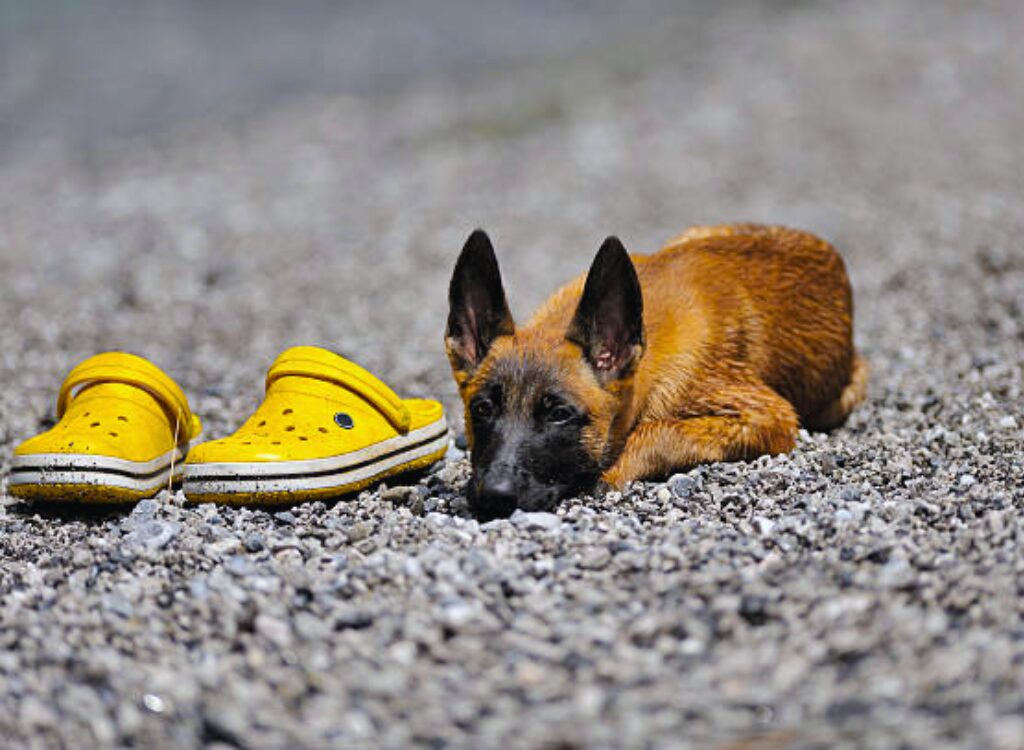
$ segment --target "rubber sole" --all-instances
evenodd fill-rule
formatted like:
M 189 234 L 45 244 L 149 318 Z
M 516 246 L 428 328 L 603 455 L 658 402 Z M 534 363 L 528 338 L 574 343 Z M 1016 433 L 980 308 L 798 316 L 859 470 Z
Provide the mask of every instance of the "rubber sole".
M 13 496 L 32 501 L 63 502 L 78 502 L 94 504 L 112 504 L 132 502 L 154 496 L 162 489 L 181 481 L 184 473 L 184 455 L 177 449 L 150 461 L 138 462 L 115 457 L 86 454 L 33 454 L 17 455 L 13 458 L 8 483 L 8 492 Z
M 449 434 L 446 421 L 443 417 L 432 424 L 354 452 L 325 458 L 299 461 L 192 463 L 185 464 L 183 491 L 187 499 L 198 504 L 211 502 L 237 505 L 260 504 L 288 504 L 356 492 L 384 478 L 425 468 L 442 458 L 447 451 Z

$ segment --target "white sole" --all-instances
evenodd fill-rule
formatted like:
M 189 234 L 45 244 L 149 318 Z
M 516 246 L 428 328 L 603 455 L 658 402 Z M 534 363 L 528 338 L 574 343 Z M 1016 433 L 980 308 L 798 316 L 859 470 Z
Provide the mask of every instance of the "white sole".
M 124 489 L 139 492 L 154 492 L 183 476 L 184 468 L 184 456 L 178 448 L 147 462 L 138 462 L 114 457 L 86 454 L 72 454 L 60 453 L 19 455 L 13 458 L 8 481 L 8 487 L 32 485 L 38 486 L 75 485 Z
M 184 473 L 184 493 L 188 496 L 246 494 L 275 494 L 340 488 L 371 480 L 400 466 L 436 453 L 448 446 L 449 434 L 446 421 L 443 417 L 432 424 L 354 452 L 320 459 L 266 462 L 186 463 Z

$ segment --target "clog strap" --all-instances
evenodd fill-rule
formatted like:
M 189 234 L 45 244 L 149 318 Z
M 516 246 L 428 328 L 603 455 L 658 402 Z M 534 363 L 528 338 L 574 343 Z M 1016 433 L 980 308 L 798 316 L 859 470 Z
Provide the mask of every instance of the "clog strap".
M 411 415 L 401 399 L 384 383 L 365 369 L 332 352 L 318 347 L 302 346 L 288 349 L 279 356 L 269 370 L 266 380 L 267 389 L 277 379 L 287 376 L 308 377 L 334 383 L 354 393 L 371 405 L 386 418 L 391 425 L 401 434 L 408 432 L 411 422 Z
M 167 414 L 170 423 L 176 426 L 178 442 L 189 442 L 203 430 L 199 418 L 191 412 L 186 396 L 172 379 L 150 362 L 138 356 L 122 352 L 107 352 L 89 358 L 73 368 L 62 384 L 58 397 L 57 416 L 61 418 L 76 395 L 87 387 L 101 383 L 116 383 L 137 387 L 149 393 L 161 406 Z

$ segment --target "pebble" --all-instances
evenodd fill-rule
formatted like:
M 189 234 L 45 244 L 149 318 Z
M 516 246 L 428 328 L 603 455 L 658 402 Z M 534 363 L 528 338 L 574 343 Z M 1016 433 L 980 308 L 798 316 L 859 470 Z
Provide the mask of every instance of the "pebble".
M 668 482 L 668 486 L 674 496 L 681 499 L 689 499 L 692 494 L 701 487 L 699 480 L 689 476 L 681 474 L 678 474 L 671 477 Z
M 292 640 L 291 626 L 283 620 L 266 614 L 261 614 L 256 617 L 255 622 L 256 632 L 272 643 L 283 648 L 289 646 Z
M 581 568 L 592 570 L 598 570 L 602 569 L 608 565 L 612 558 L 611 553 L 607 547 L 597 547 L 587 550 L 582 556 L 579 564 Z
M 517 510 L 512 516 L 510 520 L 517 527 L 530 530 L 537 530 L 552 531 L 557 529 L 561 526 L 562 522 L 561 518 L 556 514 L 547 512 L 525 512 Z
M 151 550 L 159 550 L 165 548 L 180 532 L 182 524 L 175 522 L 165 522 L 152 519 L 146 516 L 141 516 L 141 520 L 128 535 L 125 540 L 128 545 L 139 545 Z
M 399 486 L 384 489 L 380 494 L 381 500 L 397 505 L 407 505 L 409 502 L 417 493 L 415 487 Z

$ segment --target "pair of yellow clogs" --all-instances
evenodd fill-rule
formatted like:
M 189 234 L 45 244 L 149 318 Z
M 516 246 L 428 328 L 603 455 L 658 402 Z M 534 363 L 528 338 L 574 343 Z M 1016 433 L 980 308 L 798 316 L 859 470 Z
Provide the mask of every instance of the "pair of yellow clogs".
M 74 368 L 62 384 L 57 401 L 58 422 L 51 430 L 25 441 L 16 449 L 8 482 L 9 493 L 25 499 L 100 503 L 133 501 L 151 496 L 181 480 L 186 497 L 195 502 L 256 503 L 289 503 L 356 491 L 388 476 L 427 467 L 444 456 L 448 446 L 448 428 L 442 408 L 437 401 L 399 398 L 389 387 L 366 370 L 336 354 L 318 347 L 294 347 L 279 355 L 267 373 L 265 398 L 256 412 L 231 436 L 189 447 L 203 429 L 182 391 L 167 375 L 149 361 L 128 353 L 110 352 L 94 356 Z

